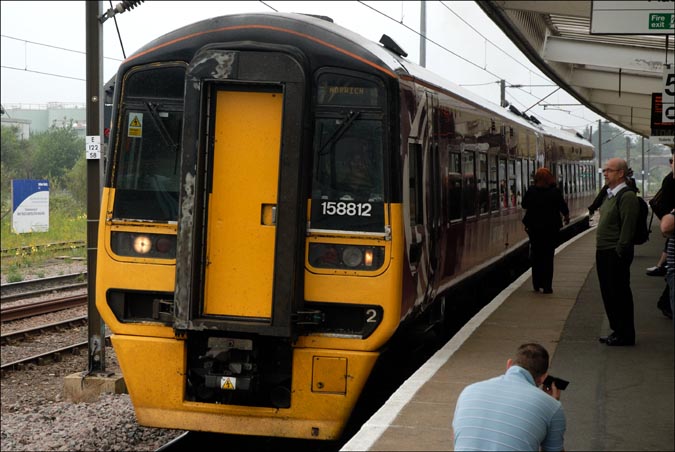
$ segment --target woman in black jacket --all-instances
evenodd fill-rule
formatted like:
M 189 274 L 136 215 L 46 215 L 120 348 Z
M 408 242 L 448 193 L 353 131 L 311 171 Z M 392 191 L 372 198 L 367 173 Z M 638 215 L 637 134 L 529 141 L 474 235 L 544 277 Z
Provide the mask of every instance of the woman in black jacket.
M 561 213 L 564 218 L 565 224 L 569 224 L 569 209 L 560 191 L 555 185 L 555 180 L 548 168 L 541 168 L 534 174 L 534 185 L 530 186 L 523 199 L 522 206 L 526 211 L 523 221 L 530 240 L 530 254 L 532 269 L 532 279 L 533 287 L 536 292 L 542 291 L 546 294 L 552 293 L 554 251 L 558 243 L 558 233 L 562 226 Z

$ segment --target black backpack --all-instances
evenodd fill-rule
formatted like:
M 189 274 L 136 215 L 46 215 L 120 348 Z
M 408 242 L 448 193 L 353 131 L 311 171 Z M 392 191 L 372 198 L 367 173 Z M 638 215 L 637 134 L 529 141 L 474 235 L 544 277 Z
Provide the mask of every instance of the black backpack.
M 649 212 L 649 208 L 645 200 L 641 197 L 636 195 L 639 205 L 639 214 L 637 218 L 637 224 L 635 234 L 633 240 L 633 245 L 640 245 L 646 243 L 649 239 L 649 235 L 651 232 L 651 226 L 654 214 L 652 211 L 652 217 L 648 224 L 647 220 Z M 632 188 L 628 187 L 616 194 L 616 206 L 620 216 L 619 204 L 622 195 L 626 190 L 630 190 Z

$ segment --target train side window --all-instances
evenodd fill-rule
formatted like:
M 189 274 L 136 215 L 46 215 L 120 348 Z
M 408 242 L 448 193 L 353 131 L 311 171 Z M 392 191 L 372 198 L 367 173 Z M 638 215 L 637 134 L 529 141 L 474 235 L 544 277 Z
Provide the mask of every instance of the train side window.
M 516 181 L 516 167 L 514 159 L 509 159 L 507 162 L 509 199 L 508 198 L 509 207 L 513 207 L 517 205 L 518 193 L 518 187 Z
M 488 180 L 488 171 L 487 154 L 481 152 L 479 153 L 478 172 L 478 178 L 477 182 L 479 194 L 479 214 L 489 213 L 489 203 Z
M 518 158 L 515 162 L 516 168 L 515 172 L 516 178 L 516 206 L 520 206 L 524 190 L 523 192 L 522 175 L 522 160 Z
M 476 179 L 475 154 L 473 151 L 464 151 L 462 155 L 463 160 L 462 163 L 463 191 L 463 210 L 464 217 L 476 216 L 476 196 L 477 192 Z
M 409 210 L 411 226 L 413 227 L 418 224 L 423 224 L 422 192 L 421 188 L 422 176 L 421 172 L 422 166 L 422 151 L 420 143 L 409 143 L 408 150 L 409 187 Z
M 448 202 L 449 220 L 456 220 L 461 218 L 462 181 L 461 158 L 461 154 L 457 152 L 451 152 L 449 155 L 448 176 Z
M 500 156 L 499 161 L 498 171 L 499 185 L 499 203 L 501 207 L 505 208 L 509 207 L 509 199 L 507 182 L 506 163 L 506 158 Z
M 489 182 L 490 204 L 490 210 L 494 212 L 499 210 L 499 195 L 498 190 L 497 167 L 497 155 L 488 155 L 489 167 Z

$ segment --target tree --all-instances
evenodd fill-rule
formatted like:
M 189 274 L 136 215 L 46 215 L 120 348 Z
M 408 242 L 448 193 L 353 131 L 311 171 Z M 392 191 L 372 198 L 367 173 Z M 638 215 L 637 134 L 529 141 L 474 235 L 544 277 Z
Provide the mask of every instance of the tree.
M 18 134 L 19 130 L 17 126 L 1 126 L 0 174 L 1 184 L 0 188 L 2 195 L 2 209 L 4 213 L 9 205 L 11 190 L 11 179 L 23 179 L 32 177 L 32 150 L 29 141 L 20 139 Z
M 50 179 L 52 183 L 60 184 L 62 178 L 75 164 L 84 153 L 85 144 L 83 138 L 78 136 L 71 124 L 65 127 L 56 127 L 52 126 L 49 130 L 31 137 L 31 144 L 34 145 L 34 178 L 46 178 Z
M 70 171 L 65 175 L 64 182 L 65 187 L 82 210 L 85 211 L 87 203 L 87 160 L 83 154 Z

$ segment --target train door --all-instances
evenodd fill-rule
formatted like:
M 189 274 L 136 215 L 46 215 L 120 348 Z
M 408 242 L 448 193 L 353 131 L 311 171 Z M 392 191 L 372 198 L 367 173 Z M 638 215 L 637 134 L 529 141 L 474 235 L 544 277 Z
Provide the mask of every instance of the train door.
M 214 176 L 207 203 L 208 215 L 206 239 L 206 258 L 204 304 L 203 313 L 209 315 L 247 316 L 265 319 L 271 318 L 276 230 L 276 213 L 283 96 L 279 89 L 268 92 L 229 90 L 217 90 L 215 102 L 213 169 Z
M 177 330 L 208 330 L 235 331 L 285 337 L 292 336 L 292 319 L 303 303 L 304 242 L 306 207 L 300 200 L 307 183 L 302 165 L 307 159 L 303 154 L 303 110 L 305 95 L 305 82 L 301 56 L 273 50 L 276 46 L 269 44 L 269 51 L 248 48 L 239 42 L 240 50 L 205 49 L 196 55 L 187 72 L 181 191 L 176 271 L 175 322 Z
M 429 118 L 427 131 L 428 135 L 427 182 L 426 180 L 427 194 L 427 219 L 429 235 L 429 259 L 430 273 L 429 285 L 431 286 L 433 276 L 438 270 L 438 259 L 440 252 L 441 222 L 441 194 L 442 192 L 440 178 L 441 174 L 439 157 L 439 139 L 438 135 L 439 125 L 439 102 L 438 98 L 435 94 L 426 92 L 428 118 Z

